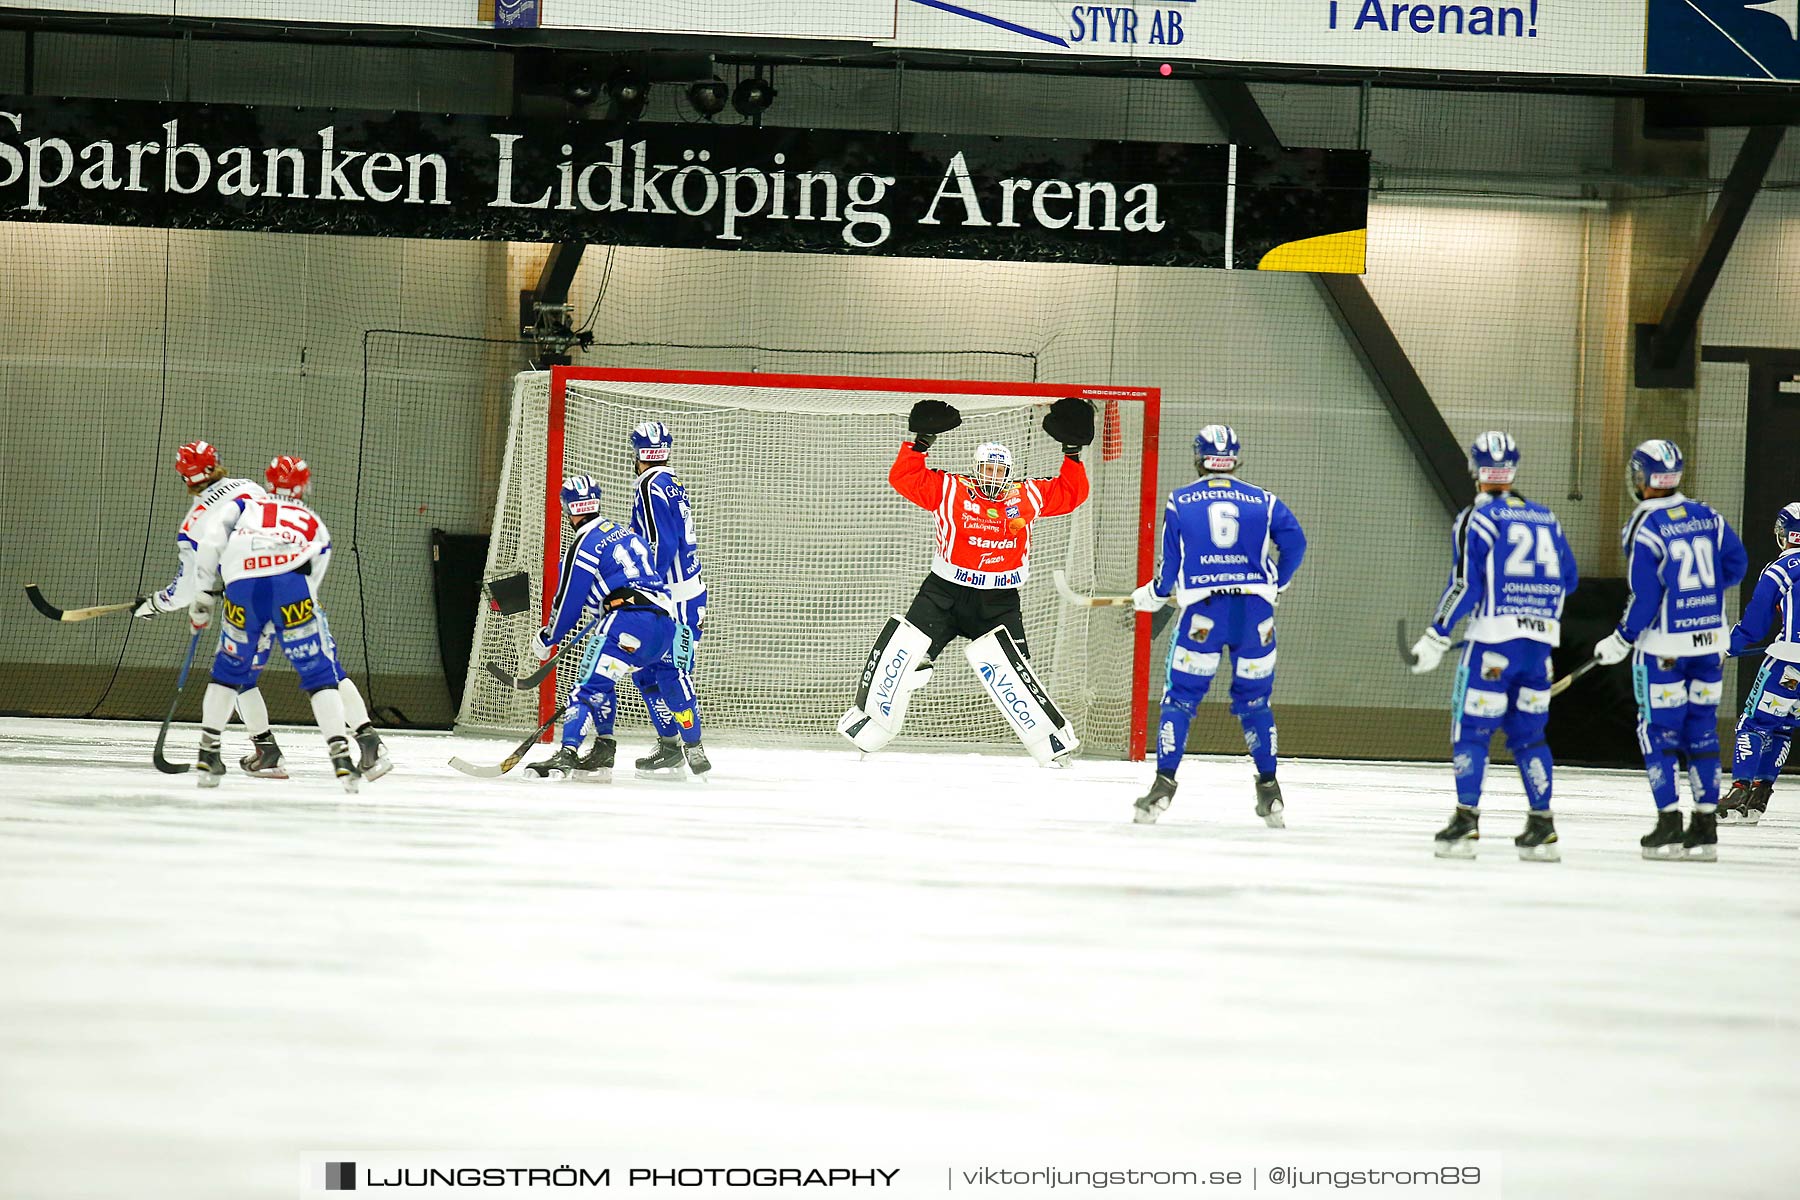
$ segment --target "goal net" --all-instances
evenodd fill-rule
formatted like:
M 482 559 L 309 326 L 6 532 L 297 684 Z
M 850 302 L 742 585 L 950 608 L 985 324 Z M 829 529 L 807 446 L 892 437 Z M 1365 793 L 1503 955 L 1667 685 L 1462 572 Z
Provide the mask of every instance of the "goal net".
M 569 535 L 558 504 L 560 481 L 570 473 L 587 473 L 602 483 L 607 519 L 629 521 L 634 473 L 627 434 L 642 420 L 664 420 L 674 436 L 672 464 L 691 500 L 709 599 L 694 674 L 706 728 L 760 735 L 836 737 L 835 724 L 851 700 L 871 645 L 887 616 L 905 611 L 931 562 L 934 517 L 897 496 L 886 480 L 913 402 L 935 396 L 957 405 L 964 423 L 934 443 L 930 460 L 940 468 L 965 471 L 981 441 L 1000 441 L 1013 450 L 1016 478 L 1052 476 L 1060 466 L 1060 449 L 1039 427 L 1047 405 L 1062 395 L 1086 397 L 1096 406 L 1096 442 L 1083 457 L 1094 486 L 1090 500 L 1074 513 L 1033 523 L 1031 573 L 1021 599 L 1033 663 L 1092 755 L 1141 758 L 1150 681 L 1150 622 L 1122 608 L 1081 608 L 1063 600 L 1052 578 L 1059 568 L 1080 594 L 1124 594 L 1149 574 L 1158 501 L 1153 485 L 1159 394 L 1153 389 L 851 377 L 568 367 L 517 375 L 485 576 L 489 581 L 522 570 L 532 575 L 532 612 L 505 617 L 485 601 L 479 610 L 458 729 L 521 734 L 553 715 L 576 681 L 561 671 L 534 694 L 508 689 L 482 668 L 489 661 L 509 671 L 535 665 L 527 643 L 544 616 Z M 915 697 L 901 744 L 1014 742 L 959 653 L 948 652 L 930 685 Z M 648 728 L 647 715 L 632 688 L 621 687 L 620 728 Z

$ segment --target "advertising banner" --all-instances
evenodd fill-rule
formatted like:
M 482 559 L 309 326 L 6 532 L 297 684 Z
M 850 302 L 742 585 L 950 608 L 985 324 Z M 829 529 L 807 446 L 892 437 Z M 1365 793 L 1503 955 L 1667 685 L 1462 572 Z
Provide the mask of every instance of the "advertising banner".
M 1370 158 L 1362 151 L 637 123 L 512 121 L 470 116 L 0 97 L 0 216 L 14 220 L 301 233 L 622 244 L 795 252 L 1361 273 L 1364 263 Z
M 1132 3 L 1090 4 L 1059 0 L 900 0 L 897 45 L 908 47 L 1146 58 L 1156 62 L 1194 60 L 1346 67 L 1635 76 L 1644 73 L 1645 0 L 1500 0 L 1490 3 L 1407 3 L 1394 0 L 1138 0 Z
M 1649 0 L 1647 66 L 1652 74 L 1800 81 L 1800 0 Z

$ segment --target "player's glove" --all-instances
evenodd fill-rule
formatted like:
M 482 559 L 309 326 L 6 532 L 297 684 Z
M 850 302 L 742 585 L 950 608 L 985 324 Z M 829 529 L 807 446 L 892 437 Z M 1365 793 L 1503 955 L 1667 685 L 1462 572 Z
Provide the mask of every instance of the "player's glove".
M 1157 612 L 1167 604 L 1169 598 L 1155 593 L 1152 584 L 1145 583 L 1133 591 L 1131 595 L 1133 608 L 1138 612 L 1151 613 Z
M 1429 628 L 1411 649 L 1415 660 L 1410 669 L 1413 674 L 1421 674 L 1430 672 L 1438 666 L 1451 643 L 1448 637 Z
M 189 617 L 192 628 L 197 632 L 209 627 L 212 617 L 213 609 L 217 599 L 216 594 L 211 592 L 199 592 L 189 604 Z
M 1082 449 L 1093 441 L 1095 435 L 1093 407 L 1085 400 L 1074 397 L 1066 397 L 1054 402 L 1042 423 L 1045 432 L 1060 443 L 1065 456 L 1078 459 Z
M 150 620 L 157 616 L 162 610 L 157 607 L 152 596 L 138 597 L 132 610 L 132 616 L 144 620 Z
M 910 411 L 908 419 L 909 437 L 915 449 L 924 453 L 941 433 L 947 432 L 960 426 L 962 419 L 959 412 L 949 403 L 934 399 L 927 399 L 916 402 Z
M 1592 656 L 1603 666 L 1610 666 L 1622 661 L 1631 653 L 1632 643 L 1628 642 L 1616 628 L 1609 636 L 1595 644 Z
M 546 662 L 556 653 L 556 645 L 550 641 L 550 630 L 548 626 L 539 629 L 531 640 L 531 649 L 539 662 Z

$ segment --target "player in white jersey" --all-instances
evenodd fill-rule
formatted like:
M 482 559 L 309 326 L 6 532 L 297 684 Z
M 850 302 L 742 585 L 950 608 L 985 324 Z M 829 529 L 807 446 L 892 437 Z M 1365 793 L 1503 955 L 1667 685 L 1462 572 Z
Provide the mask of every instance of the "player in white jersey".
M 198 544 L 208 524 L 222 505 L 239 496 L 262 498 L 265 489 L 249 479 L 228 476 L 218 458 L 216 447 L 205 441 L 193 441 L 178 448 L 175 467 L 193 501 L 177 533 L 178 563 L 176 574 L 168 586 L 137 601 L 132 615 L 147 620 L 164 613 L 187 610 L 197 595 L 195 561 Z M 252 738 L 252 751 L 240 760 L 241 768 L 249 774 L 271 778 L 286 778 L 280 749 L 272 733 L 266 703 L 258 688 L 252 685 L 237 696 L 237 710 Z M 254 650 L 260 666 L 270 651 L 270 642 L 262 641 Z
M 315 589 L 329 565 L 331 543 L 328 529 L 302 500 L 310 485 L 310 469 L 302 458 L 284 455 L 272 461 L 266 472 L 273 494 L 259 498 L 241 496 L 224 503 L 199 540 L 195 568 L 199 589 L 190 607 L 190 618 L 197 629 L 209 625 L 214 604 L 213 583 L 222 576 L 224 627 L 203 704 L 202 731 L 197 764 L 199 787 L 215 787 L 224 771 L 220 755 L 220 736 L 238 691 L 254 681 L 259 665 L 252 650 L 253 641 L 276 636 L 311 700 L 336 776 L 347 792 L 357 791 L 358 769 L 350 754 L 344 698 L 338 687 L 344 678 Z

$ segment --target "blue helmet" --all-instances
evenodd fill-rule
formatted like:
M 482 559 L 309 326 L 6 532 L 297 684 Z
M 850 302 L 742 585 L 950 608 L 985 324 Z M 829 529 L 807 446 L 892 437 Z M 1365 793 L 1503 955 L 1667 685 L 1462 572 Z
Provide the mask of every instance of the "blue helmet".
M 1196 469 L 1206 472 L 1230 472 L 1236 469 L 1240 456 L 1241 444 L 1238 436 L 1230 426 L 1222 424 L 1210 424 L 1202 429 L 1194 440 L 1194 456 Z
M 599 513 L 603 491 L 598 482 L 589 475 L 577 474 L 565 478 L 561 488 L 561 499 L 564 510 L 573 525 L 579 526 Z
M 1668 440 L 1652 439 L 1639 444 L 1628 459 L 1627 474 L 1628 488 L 1637 499 L 1643 499 L 1646 488 L 1673 490 L 1679 486 L 1684 469 L 1684 459 L 1678 444 Z
M 1468 461 L 1471 474 L 1478 483 L 1508 485 L 1513 482 L 1521 456 L 1517 444 L 1510 434 L 1500 431 L 1489 431 L 1478 436 L 1470 448 Z
M 1777 513 L 1774 527 L 1779 553 L 1800 549 L 1800 502 L 1788 504 Z
M 666 424 L 659 421 L 646 421 L 636 426 L 629 437 L 633 449 L 634 461 L 642 463 L 660 463 L 669 460 L 672 447 L 672 436 Z

